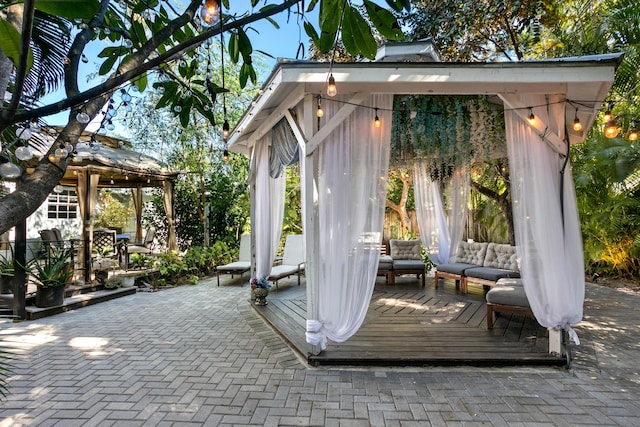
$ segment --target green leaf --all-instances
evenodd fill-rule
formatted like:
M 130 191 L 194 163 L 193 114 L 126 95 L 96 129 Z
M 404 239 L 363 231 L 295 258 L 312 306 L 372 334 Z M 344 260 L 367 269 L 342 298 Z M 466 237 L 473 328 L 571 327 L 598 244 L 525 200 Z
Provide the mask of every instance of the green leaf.
M 47 13 L 51 15 L 60 16 L 69 19 L 89 19 L 95 16 L 99 9 L 99 2 L 96 0 L 37 0 L 35 6 L 37 10 Z
M 238 28 L 238 44 L 241 55 L 242 54 L 244 62 L 251 62 L 251 59 L 250 59 L 252 51 L 252 46 L 250 40 L 242 28 Z
M 104 75 L 110 72 L 112 69 L 118 57 L 117 55 L 112 55 L 106 59 L 100 67 L 99 70 L 99 75 Z
M 135 84 L 138 88 L 140 92 L 143 92 L 146 88 L 148 83 L 147 74 L 148 73 L 144 73 L 139 76 L 139 77 L 135 82 Z
M 280 29 L 280 27 L 278 23 L 273 19 L 273 18 L 269 17 L 264 18 L 273 25 L 276 29 Z
M 365 57 L 371 59 L 375 57 L 377 46 L 369 26 L 356 9 L 351 6 L 347 6 L 345 10 L 344 20 L 342 30 L 342 39 L 347 51 L 353 55 L 361 54 Z
M 306 10 L 307 13 L 312 12 L 319 0 L 311 0 L 311 3 L 310 1 L 309 5 Z
M 7 20 L 0 18 L 0 49 L 12 62 L 16 67 L 18 66 L 21 40 L 20 34 Z M 27 63 L 27 73 L 28 73 L 33 62 L 33 53 L 29 48 Z
M 342 12 L 342 6 L 344 2 L 343 0 L 323 0 L 321 3 L 319 22 L 321 31 L 325 31 L 331 33 L 335 33 L 338 29 Z
M 189 123 L 189 118 L 193 100 L 191 97 L 187 97 L 181 105 L 182 109 L 179 114 L 179 118 L 181 123 L 183 127 L 187 127 Z
M 248 71 L 246 67 L 246 64 L 243 63 L 240 70 L 239 75 L 239 79 L 240 87 L 242 88 L 246 87 L 246 85 L 249 75 Z
M 317 44 L 319 37 L 313 25 L 308 22 L 304 21 L 304 28 L 306 33 L 309 38 L 311 38 L 314 44 Z
M 330 51 L 334 47 L 335 41 L 336 33 L 329 33 L 321 31 L 320 37 L 317 41 L 316 46 L 320 51 L 325 53 Z
M 395 17 L 392 13 L 369 0 L 363 0 L 370 19 L 376 28 L 383 36 L 389 40 L 404 40 L 404 35 Z
M 231 59 L 234 64 L 237 64 L 239 60 L 239 45 L 237 33 L 233 32 L 230 37 L 229 40 L 228 45 L 228 49 Z

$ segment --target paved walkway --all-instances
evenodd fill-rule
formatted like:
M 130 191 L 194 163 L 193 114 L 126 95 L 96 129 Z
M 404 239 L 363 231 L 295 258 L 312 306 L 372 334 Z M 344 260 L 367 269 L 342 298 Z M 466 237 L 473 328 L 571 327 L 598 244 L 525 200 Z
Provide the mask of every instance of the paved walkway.
M 153 293 L 141 293 L 37 321 L 0 324 L 1 342 L 19 350 L 9 382 L 10 394 L 0 405 L 0 426 L 215 426 L 219 425 L 408 426 L 476 426 L 607 425 L 640 426 L 640 295 L 588 285 L 584 323 L 577 329 L 585 344 L 573 369 L 549 368 L 375 368 L 365 369 L 331 368 L 315 369 L 303 365 L 247 304 L 248 286 L 215 286 L 215 278 L 194 285 Z

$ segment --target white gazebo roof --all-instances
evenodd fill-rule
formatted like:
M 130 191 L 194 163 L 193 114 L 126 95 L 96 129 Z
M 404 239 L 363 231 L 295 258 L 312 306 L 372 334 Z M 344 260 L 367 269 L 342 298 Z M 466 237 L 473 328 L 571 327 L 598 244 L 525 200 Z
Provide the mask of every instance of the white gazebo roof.
M 371 62 L 335 63 L 331 69 L 340 94 L 352 94 L 356 103 L 359 94 L 373 94 L 480 95 L 497 95 L 506 108 L 521 109 L 523 114 L 528 114 L 527 106 L 519 97 L 524 94 L 561 95 L 574 106 L 566 109 L 566 121 L 571 123 L 577 113 L 586 131 L 590 128 L 613 82 L 612 76 L 622 58 L 622 54 L 599 55 L 539 61 L 481 63 L 462 63 L 438 62 L 435 50 L 431 60 L 436 62 L 387 62 L 383 56 Z M 330 64 L 322 62 L 279 60 L 257 97 L 235 127 L 229 141 L 229 149 L 236 152 L 247 154 L 253 143 L 267 132 L 306 96 L 324 96 Z M 423 42 L 409 45 L 399 51 L 398 43 L 383 48 L 392 58 L 407 59 L 413 54 L 426 53 L 431 43 Z M 578 132 L 568 129 L 571 144 L 582 142 L 586 136 L 585 131 Z M 563 145 L 561 141 L 555 141 L 559 150 Z

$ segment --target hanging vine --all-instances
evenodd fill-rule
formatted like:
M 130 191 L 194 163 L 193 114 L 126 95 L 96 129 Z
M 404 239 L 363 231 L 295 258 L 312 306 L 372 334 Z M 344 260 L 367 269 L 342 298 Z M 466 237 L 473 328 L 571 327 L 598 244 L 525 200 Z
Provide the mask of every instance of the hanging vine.
M 391 150 L 392 166 L 407 166 L 419 160 L 429 160 L 432 165 L 432 176 L 443 178 L 449 176 L 455 167 L 488 160 L 497 154 L 506 152 L 504 130 L 504 121 L 502 111 L 492 106 L 486 96 L 449 96 L 403 95 L 394 98 Z

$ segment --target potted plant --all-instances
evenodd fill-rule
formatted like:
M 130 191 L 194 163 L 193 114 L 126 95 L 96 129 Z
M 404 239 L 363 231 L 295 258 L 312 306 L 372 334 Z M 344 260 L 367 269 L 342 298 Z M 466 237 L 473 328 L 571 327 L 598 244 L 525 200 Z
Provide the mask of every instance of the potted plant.
M 268 304 L 266 298 L 268 295 L 271 284 L 264 278 L 254 278 L 250 281 L 251 291 L 255 296 L 255 304 L 263 306 Z
M 118 262 L 114 259 L 107 256 L 113 253 L 113 248 L 107 246 L 101 250 L 95 247 L 93 248 L 93 252 L 97 254 L 92 264 L 96 281 L 103 285 L 104 285 L 108 277 L 109 271 L 117 269 L 119 266 Z
M 43 308 L 62 305 L 64 300 L 65 288 L 73 273 L 71 262 L 71 249 L 57 249 L 52 251 L 44 257 L 35 259 L 28 264 L 30 275 L 37 286 L 36 299 L 36 306 Z
M 0 294 L 8 294 L 12 293 L 12 282 L 14 275 L 14 265 L 13 256 L 10 257 L 0 256 Z

